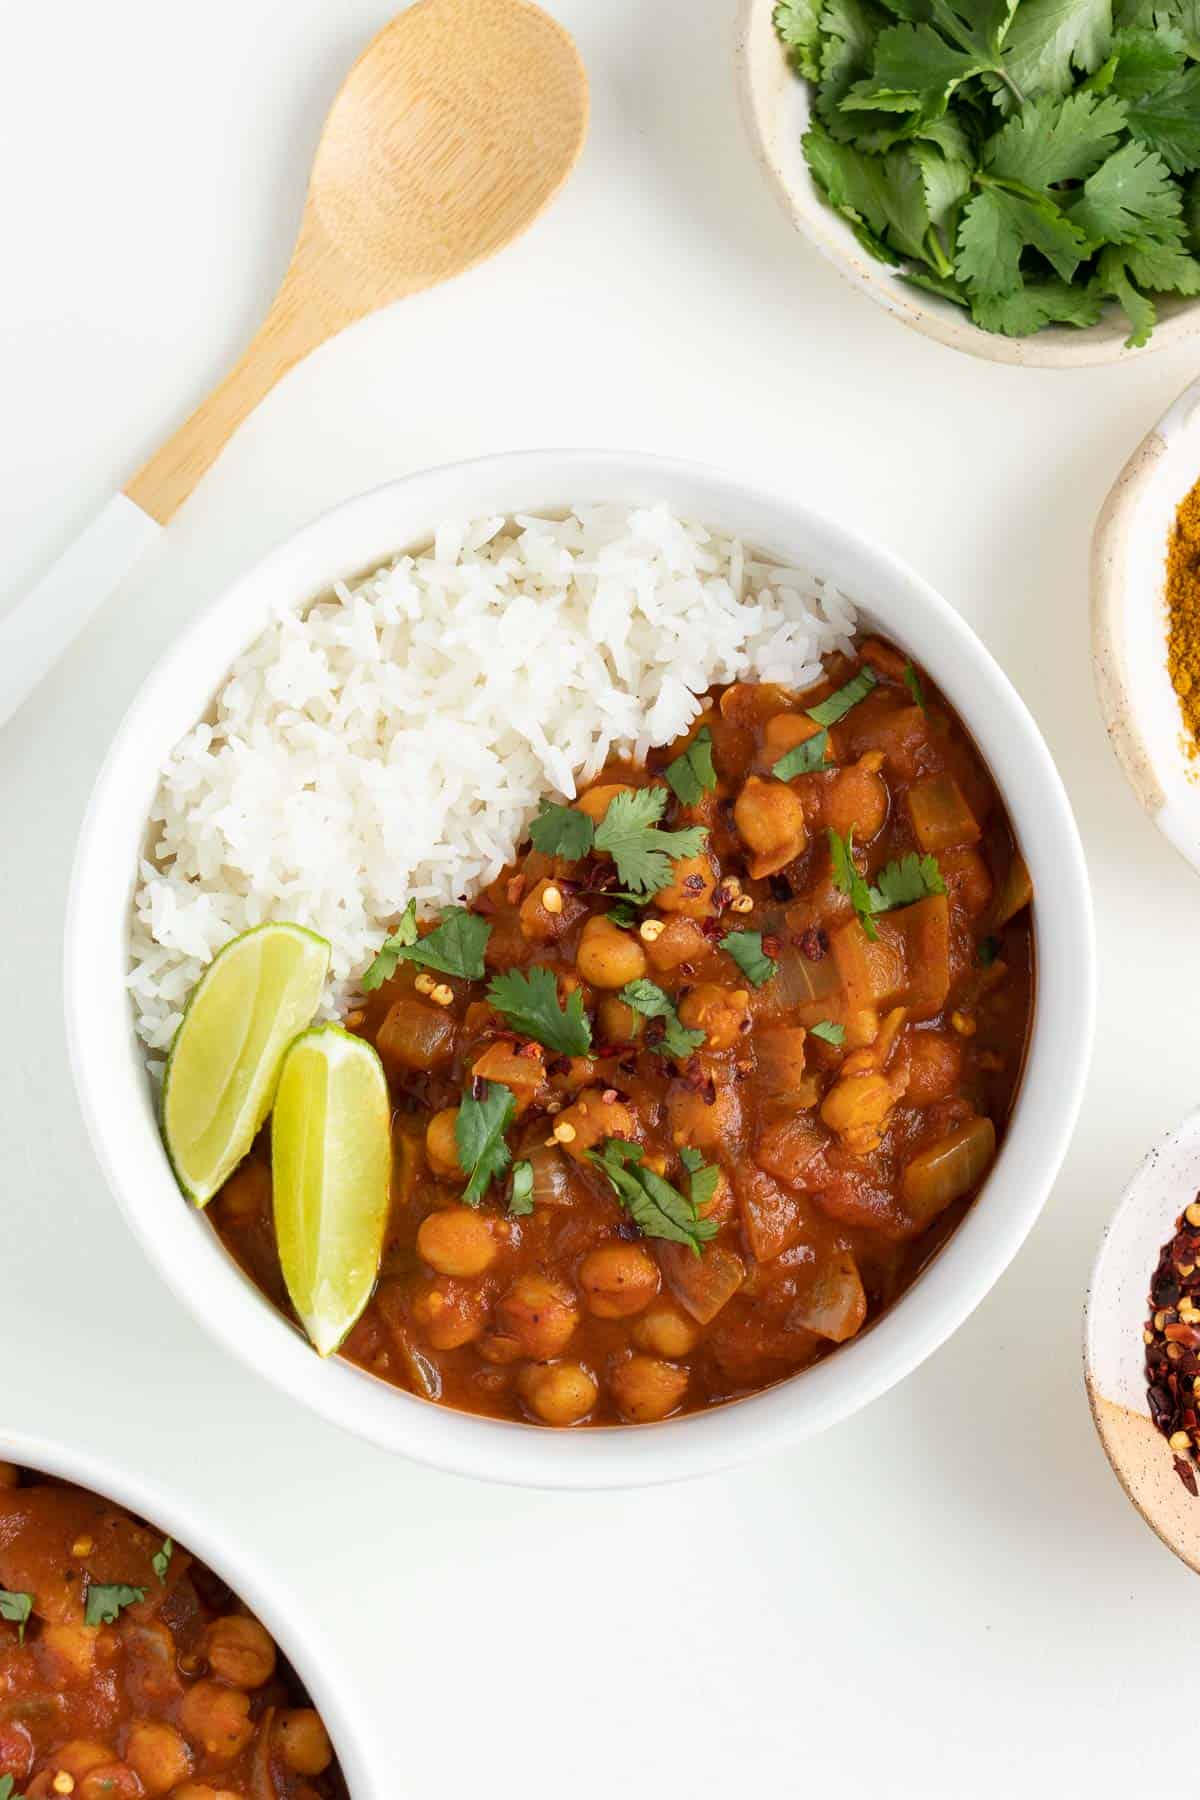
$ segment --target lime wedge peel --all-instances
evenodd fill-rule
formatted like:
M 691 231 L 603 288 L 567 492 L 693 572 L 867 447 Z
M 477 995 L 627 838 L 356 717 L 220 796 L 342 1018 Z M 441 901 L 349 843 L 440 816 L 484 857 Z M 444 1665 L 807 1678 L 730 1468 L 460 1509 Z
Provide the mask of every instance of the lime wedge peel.
M 378 1274 L 389 1212 L 392 1157 L 389 1094 L 382 1064 L 372 1046 L 335 1025 L 324 1025 L 305 1032 L 288 1049 L 279 1078 L 272 1121 L 272 1171 L 276 1235 L 282 1270 L 291 1300 L 316 1350 L 324 1357 L 336 1351 L 368 1303 Z
M 167 1062 L 162 1095 L 162 1126 L 168 1154 L 183 1192 L 200 1208 L 206 1205 L 246 1154 L 272 1106 L 282 1060 L 290 1042 L 310 1024 L 319 1006 L 328 971 L 330 951 L 327 941 L 295 924 L 274 922 L 257 927 L 232 940 L 214 958 L 192 994 Z

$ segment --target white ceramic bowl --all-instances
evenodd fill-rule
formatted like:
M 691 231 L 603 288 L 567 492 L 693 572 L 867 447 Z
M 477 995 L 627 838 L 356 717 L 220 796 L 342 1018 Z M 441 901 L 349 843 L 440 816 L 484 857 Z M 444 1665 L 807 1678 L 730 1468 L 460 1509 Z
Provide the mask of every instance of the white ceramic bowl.
M 1177 1217 L 1200 1191 L 1200 1111 L 1196 1111 L 1154 1145 L 1122 1195 L 1099 1249 L 1088 1289 L 1084 1336 L 1085 1379 L 1094 1422 L 1112 1468 L 1134 1507 L 1168 1547 L 1195 1571 L 1200 1572 L 1200 1500 L 1186 1492 L 1174 1468 L 1174 1454 L 1151 1420 L 1144 1369 L 1143 1328 L 1147 1317 L 1149 1289 L 1163 1246 L 1173 1234 Z
M 126 717 L 97 781 L 77 852 L 67 923 L 65 984 L 68 1033 L 80 1100 L 100 1161 L 133 1229 L 166 1279 L 212 1333 L 263 1375 L 322 1414 L 385 1447 L 449 1470 L 486 1478 L 557 1487 L 594 1488 L 664 1481 L 713 1470 L 810 1435 L 872 1400 L 919 1363 L 969 1315 L 1014 1255 L 1042 1207 L 1067 1146 L 1081 1097 L 1093 1029 L 1094 955 L 1090 899 L 1082 853 L 1066 795 L 1041 736 L 1010 684 L 954 609 L 889 554 L 780 496 L 690 466 L 620 453 L 531 452 L 436 469 L 370 492 L 332 511 L 280 547 L 207 609 L 153 672 Z M 654 1426 L 561 1432 L 474 1416 L 425 1403 L 334 1357 L 323 1364 L 229 1258 L 212 1227 L 182 1201 L 167 1164 L 124 986 L 132 885 L 159 770 L 177 739 L 204 713 L 229 666 L 280 604 L 299 604 L 420 541 L 445 517 L 551 509 L 605 500 L 633 503 L 661 500 L 682 514 L 740 534 L 769 556 L 810 567 L 858 600 L 868 621 L 905 646 L 956 704 L 1001 787 L 1036 886 L 1037 1017 L 1022 1091 L 1000 1159 L 977 1206 L 900 1303 L 863 1336 L 799 1377 L 730 1406 Z
M 1137 448 L 1109 493 L 1094 530 L 1091 569 L 1091 610 L 1093 667 L 1101 710 L 1115 754 L 1136 795 L 1164 835 L 1195 868 L 1200 869 L 1200 759 L 1187 756 L 1181 713 L 1167 670 L 1165 583 L 1167 549 L 1177 506 L 1200 477 L 1200 384 L 1197 380 L 1183 392 Z
M 810 118 L 809 86 L 791 70 L 773 25 L 775 0 L 741 0 L 736 49 L 742 106 L 756 157 L 795 228 L 846 278 L 904 324 L 948 346 L 990 360 L 1030 367 L 1072 367 L 1110 362 L 1173 346 L 1200 330 L 1200 301 L 1167 297 L 1158 304 L 1159 319 L 1148 345 L 1141 352 L 1123 349 L 1130 328 L 1123 314 L 1113 306 L 1096 325 L 1083 329 L 1053 325 L 1022 339 L 982 331 L 955 304 L 903 281 L 889 265 L 871 256 L 859 243 L 847 223 L 824 202 L 810 174 L 800 143 Z
M 345 1676 L 335 1657 L 320 1660 L 312 1650 L 312 1621 L 303 1617 L 294 1595 L 265 1568 L 246 1559 L 239 1547 L 206 1515 L 189 1502 L 163 1489 L 129 1463 L 71 1448 L 41 1435 L 0 1433 L 0 1459 L 84 1487 L 125 1507 L 192 1551 L 229 1585 L 266 1626 L 306 1688 L 333 1741 L 352 1800 L 388 1800 L 382 1776 L 369 1773 L 362 1748 L 367 1733 L 358 1725 L 356 1703 L 345 1696 Z

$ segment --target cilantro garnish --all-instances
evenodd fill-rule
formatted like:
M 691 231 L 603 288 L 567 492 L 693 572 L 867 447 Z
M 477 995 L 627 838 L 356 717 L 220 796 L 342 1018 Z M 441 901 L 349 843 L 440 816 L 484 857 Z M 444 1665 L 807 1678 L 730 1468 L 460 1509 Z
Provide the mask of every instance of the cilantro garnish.
M 0 1589 L 0 1618 L 18 1625 L 18 1642 L 23 1644 L 25 1627 L 32 1613 L 33 1595 L 27 1592 Z
M 572 861 L 580 860 L 590 852 L 593 843 L 594 825 L 589 816 L 573 807 L 549 802 L 542 799 L 537 817 L 530 823 L 530 836 L 535 848 L 542 853 Z
M 377 989 L 394 974 L 401 952 L 413 946 L 418 940 L 415 900 L 410 899 L 395 929 L 385 941 L 371 963 L 361 977 L 360 986 L 363 991 L 369 992 Z
M 25 1800 L 24 1796 L 16 1793 L 14 1778 L 10 1775 L 4 1775 L 0 1780 L 0 1800 Z
M 165 1583 L 175 1547 L 171 1538 L 167 1537 L 160 1548 L 152 1557 L 152 1568 L 160 1583 Z
M 675 1006 L 662 988 L 644 977 L 627 984 L 620 991 L 618 998 L 647 1019 L 661 1019 L 666 1022 L 663 1037 L 650 1048 L 656 1053 L 664 1056 L 685 1059 L 705 1041 L 705 1031 L 685 1028 L 681 1023 Z
M 508 1211 L 510 1216 L 519 1217 L 532 1213 L 534 1206 L 532 1195 L 534 1177 L 532 1163 L 523 1159 L 513 1164 L 511 1174 Z
M 621 883 L 636 895 L 653 894 L 672 882 L 672 861 L 698 855 L 707 841 L 707 828 L 700 826 L 668 832 L 656 828 L 668 800 L 664 789 L 654 786 L 624 791 L 615 795 L 594 835 L 594 847 L 613 856 Z
M 926 711 L 926 701 L 922 682 L 919 673 L 914 665 L 910 662 L 906 664 L 903 676 L 904 683 L 915 705 L 923 711 Z
M 717 779 L 712 758 L 712 738 L 710 729 L 706 725 L 698 733 L 682 754 L 667 765 L 663 772 L 664 777 L 682 804 L 695 805 L 704 792 L 715 790 Z
M 844 1026 L 829 1020 L 820 1020 L 809 1028 L 810 1035 L 822 1040 L 835 1047 L 841 1047 L 844 1042 L 845 1034 Z
M 775 975 L 778 964 L 763 951 L 763 934 L 756 931 L 736 930 L 726 934 L 720 941 L 720 947 L 730 955 L 748 980 L 756 987 L 761 987 Z
M 485 973 L 483 955 L 491 930 L 489 923 L 461 906 L 442 908 L 439 924 L 425 936 L 395 949 L 395 956 L 453 976 L 467 979 L 481 979 Z
M 464 1204 L 477 1206 L 493 1180 L 502 1175 L 510 1160 L 510 1153 L 505 1142 L 505 1134 L 515 1118 L 516 1100 L 511 1090 L 502 1084 L 482 1081 L 483 1093 L 478 1099 L 470 1089 L 464 1094 L 455 1123 L 456 1148 L 459 1164 L 468 1181 L 461 1197 Z
M 592 1038 L 590 1025 L 584 1013 L 582 993 L 577 987 L 570 993 L 564 1010 L 559 1003 L 556 978 L 550 969 L 536 965 L 527 972 L 508 970 L 494 977 L 488 988 L 488 1001 L 518 1031 L 561 1055 L 584 1056 L 591 1047 Z
M 1190 226 L 1190 191 L 1200 167 L 1200 18 L 1191 0 L 994 0 L 778 0 L 775 25 L 798 76 L 814 84 L 813 117 L 803 145 L 817 187 L 872 255 L 898 265 L 903 276 L 964 308 L 984 330 L 1022 337 L 1049 324 L 1091 325 L 1114 299 L 1130 317 L 1130 345 L 1144 343 L 1153 328 L 1159 294 L 1200 294 L 1200 246 Z
M 87 1591 L 85 1610 L 85 1623 L 91 1627 L 115 1624 L 121 1610 L 145 1600 L 146 1589 L 125 1584 L 89 1584 Z
M 807 716 L 822 727 L 829 727 L 837 723 L 877 685 L 879 679 L 867 664 L 849 681 L 819 704 L 807 709 Z
M 829 743 L 829 729 L 822 728 L 815 735 L 803 742 L 787 753 L 773 765 L 772 773 L 778 780 L 787 781 L 798 775 L 819 769 L 824 763 Z
M 709 1204 L 715 1195 L 720 1179 L 720 1171 L 717 1166 L 705 1163 L 702 1153 L 693 1147 L 683 1146 L 680 1150 L 680 1158 L 689 1175 L 689 1195 L 697 1211 Z
M 645 1164 L 642 1147 L 619 1138 L 608 1138 L 601 1151 L 587 1151 L 588 1160 L 605 1175 L 621 1203 L 644 1235 L 684 1244 L 700 1257 L 703 1243 L 715 1235 L 719 1228 L 718 1222 L 699 1218 L 695 1198 L 683 1194 Z
M 874 941 L 878 935 L 873 921 L 876 916 L 946 891 L 938 863 L 933 855 L 911 852 L 881 869 L 875 885 L 868 884 L 853 862 L 853 832 L 844 840 L 830 827 L 827 833 L 830 845 L 832 874 L 836 887 L 850 898 L 867 936 Z

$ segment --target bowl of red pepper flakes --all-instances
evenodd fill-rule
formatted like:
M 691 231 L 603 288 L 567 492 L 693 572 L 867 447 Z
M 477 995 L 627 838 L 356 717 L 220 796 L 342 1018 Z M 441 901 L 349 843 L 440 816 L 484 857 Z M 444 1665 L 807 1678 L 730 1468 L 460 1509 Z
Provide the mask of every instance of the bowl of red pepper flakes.
M 1087 1298 L 1084 1351 L 1087 1389 L 1097 1431 L 1116 1476 L 1136 1509 L 1167 1546 L 1200 1573 L 1200 1114 L 1198 1110 L 1153 1147 L 1122 1196 L 1097 1256 Z

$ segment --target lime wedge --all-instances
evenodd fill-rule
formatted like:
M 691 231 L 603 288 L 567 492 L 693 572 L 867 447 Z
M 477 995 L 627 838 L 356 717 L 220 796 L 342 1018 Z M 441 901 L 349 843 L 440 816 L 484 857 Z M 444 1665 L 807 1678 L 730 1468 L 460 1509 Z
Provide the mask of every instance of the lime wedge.
M 279 1079 L 272 1123 L 273 1200 L 278 1250 L 288 1292 L 311 1341 L 323 1357 L 337 1349 L 365 1307 L 377 1277 L 388 1216 L 391 1167 L 390 1101 L 382 1064 L 371 1046 L 334 1025 L 305 1031 L 288 1050 Z
M 205 1206 L 245 1155 L 271 1107 L 282 1060 L 289 1043 L 310 1024 L 320 1002 L 329 963 L 329 947 L 325 940 L 291 923 L 269 923 L 236 937 L 219 952 L 195 988 L 171 1050 L 165 1074 L 162 1101 L 163 1130 L 172 1166 L 185 1193 L 197 1206 Z

